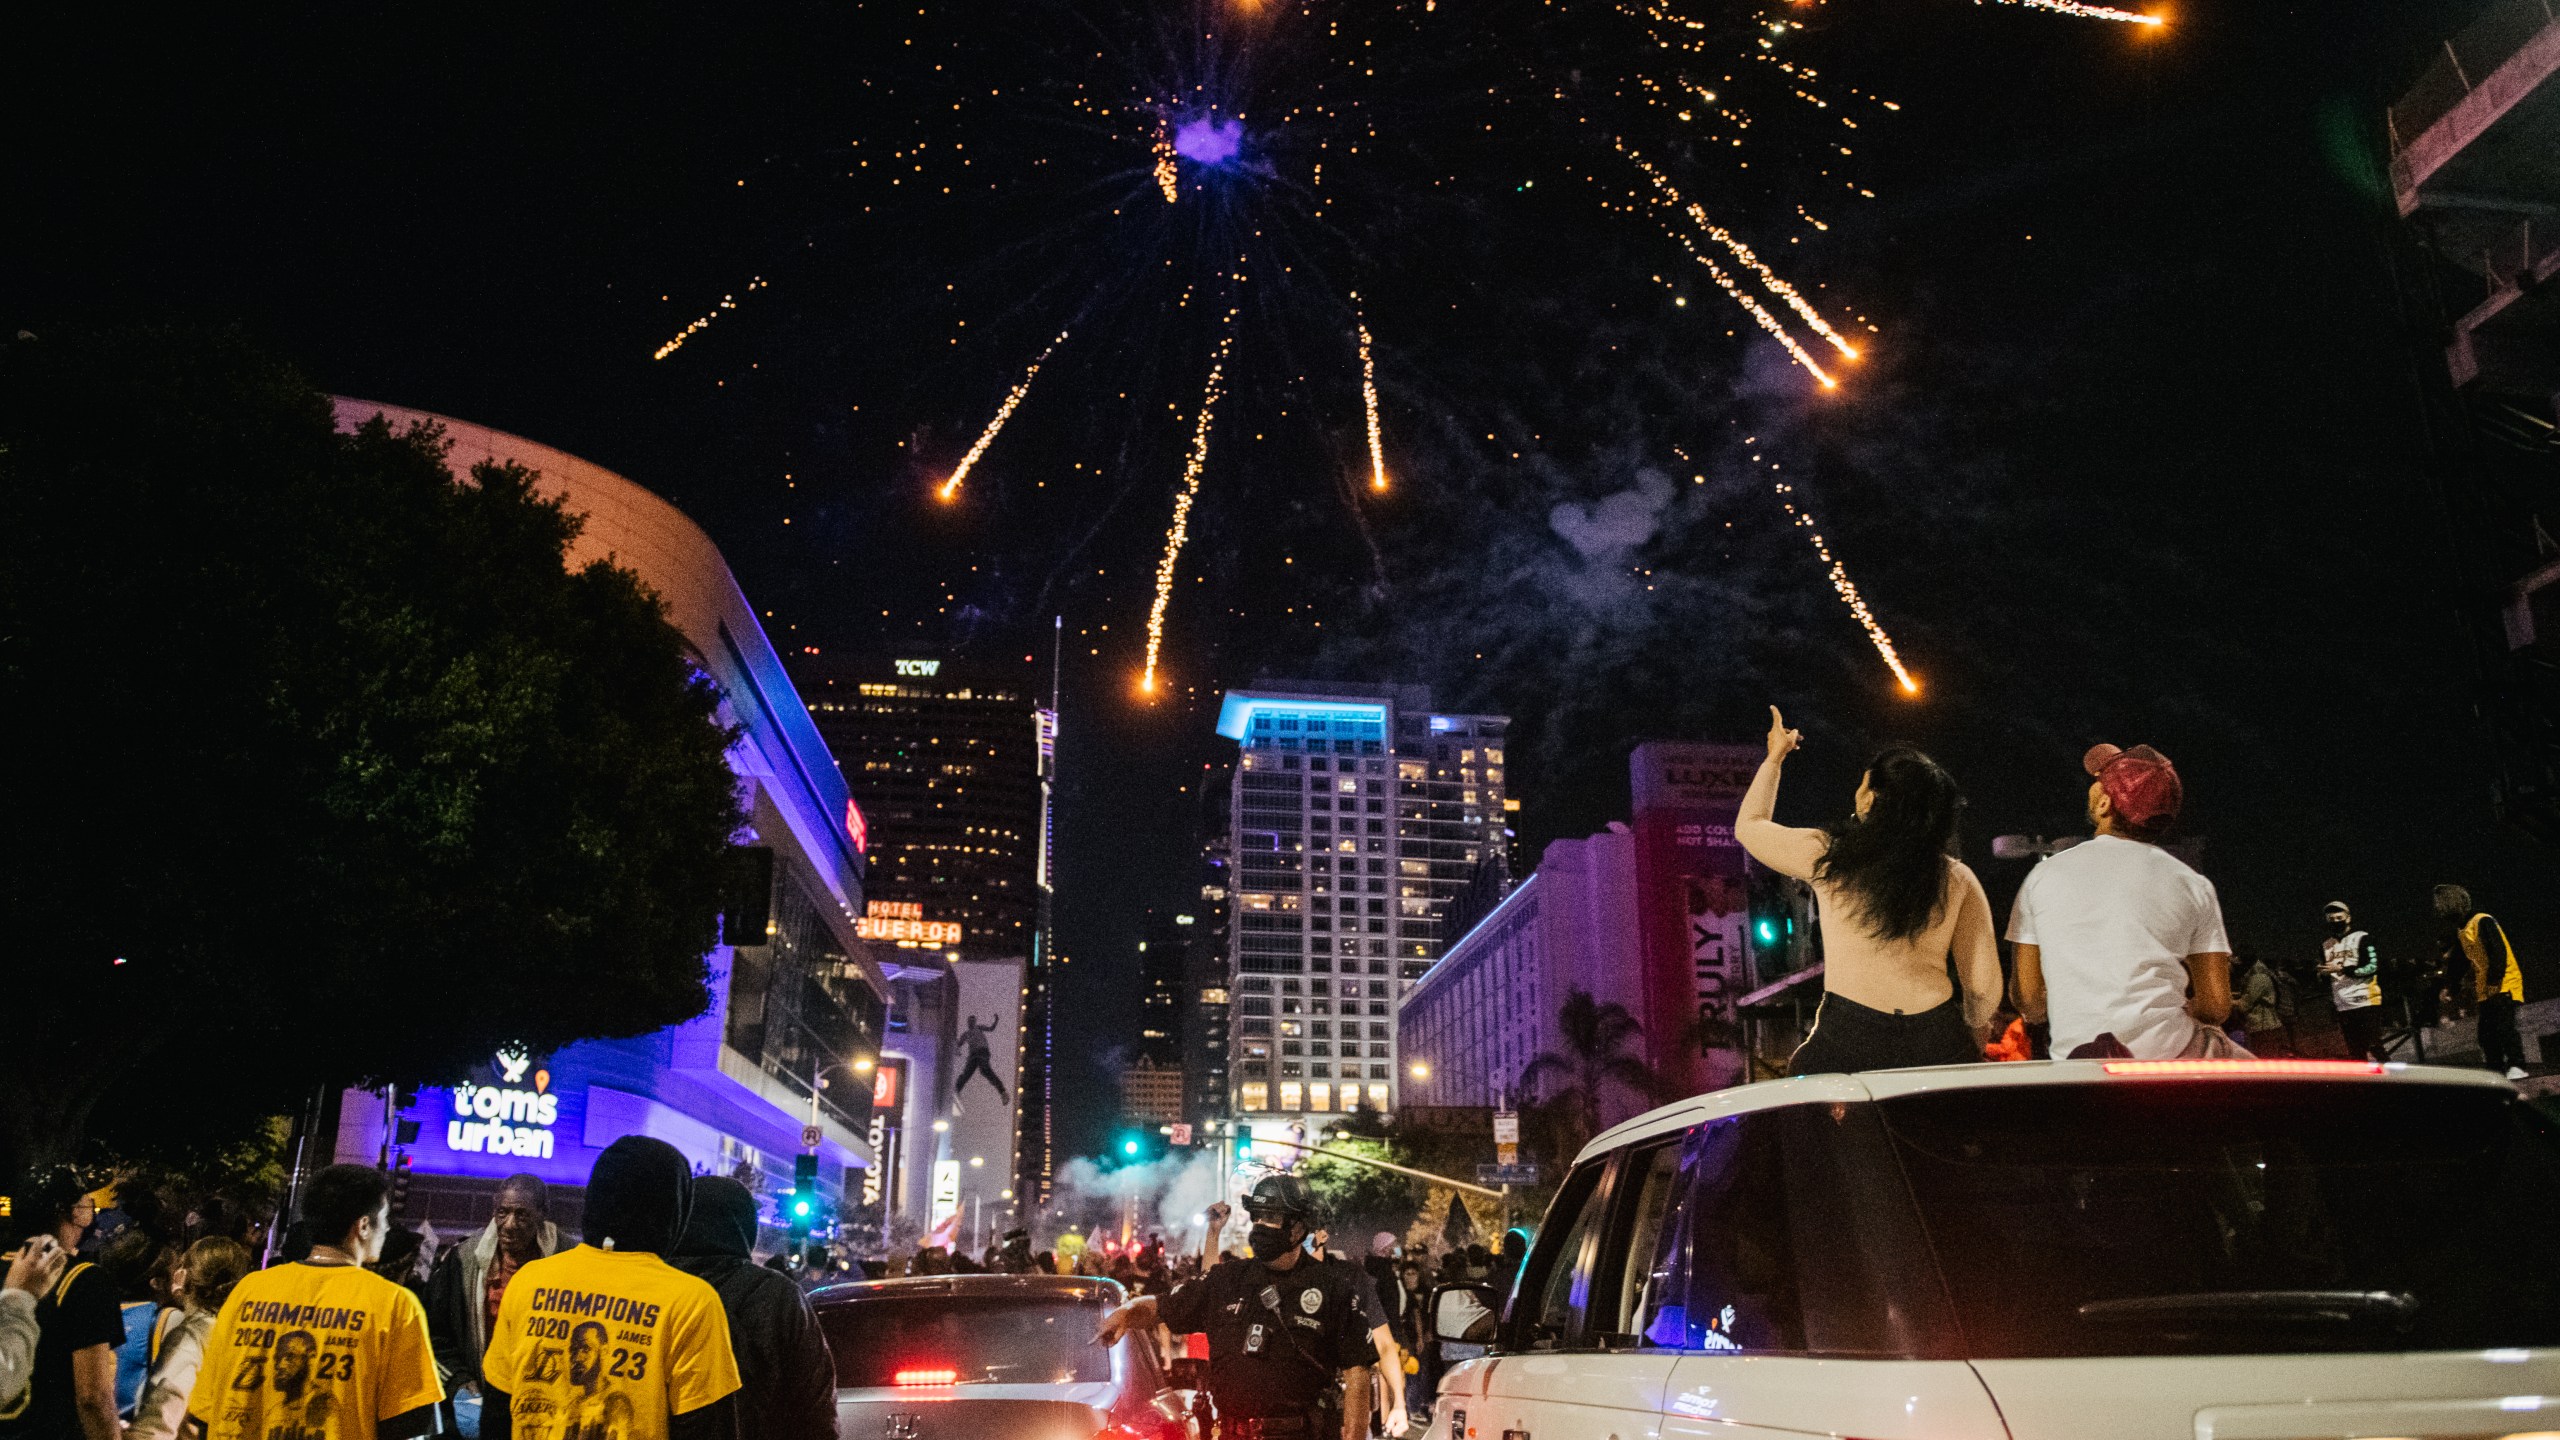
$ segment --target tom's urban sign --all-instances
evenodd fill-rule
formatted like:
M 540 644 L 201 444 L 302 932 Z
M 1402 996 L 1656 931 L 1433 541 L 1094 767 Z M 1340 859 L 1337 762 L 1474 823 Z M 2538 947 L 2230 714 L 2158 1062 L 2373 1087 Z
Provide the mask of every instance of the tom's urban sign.
M 496 1054 L 498 1085 L 460 1084 L 448 1092 L 453 1115 L 446 1124 L 446 1147 L 453 1152 L 552 1158 L 555 1142 L 552 1128 L 558 1120 L 559 1098 L 550 1092 L 548 1070 L 532 1070 L 529 1089 L 520 1085 L 531 1066 L 530 1058 L 510 1051 Z

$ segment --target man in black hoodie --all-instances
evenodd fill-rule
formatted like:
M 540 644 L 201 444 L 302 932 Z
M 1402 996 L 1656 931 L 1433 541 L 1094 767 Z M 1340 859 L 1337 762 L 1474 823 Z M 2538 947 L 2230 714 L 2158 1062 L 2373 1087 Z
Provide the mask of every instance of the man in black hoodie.
M 744 1185 L 721 1176 L 696 1179 L 692 1214 L 670 1263 L 712 1285 L 726 1313 L 742 1387 L 738 1395 L 742 1434 L 774 1440 L 833 1440 L 837 1435 L 836 1375 L 830 1350 L 800 1287 L 788 1275 L 758 1265 L 751 1256 L 757 1229 L 757 1203 Z

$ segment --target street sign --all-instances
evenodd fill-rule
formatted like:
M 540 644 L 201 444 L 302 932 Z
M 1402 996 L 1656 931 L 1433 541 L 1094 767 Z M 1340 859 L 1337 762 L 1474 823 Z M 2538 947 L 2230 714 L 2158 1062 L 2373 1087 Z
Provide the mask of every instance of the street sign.
M 1515 1144 L 1506 1143 L 1497 1145 L 1497 1166 L 1509 1167 L 1517 1164 L 1519 1147 Z
M 1476 1166 L 1476 1177 L 1479 1183 L 1491 1185 L 1534 1185 L 1538 1181 L 1539 1167 L 1535 1165 L 1480 1165 Z
M 810 1124 L 803 1127 L 801 1139 L 803 1151 L 815 1151 L 821 1143 L 823 1135 L 821 1125 Z
M 1193 1127 L 1188 1123 L 1175 1123 L 1170 1127 L 1169 1144 L 1176 1146 L 1190 1146 L 1193 1142 Z
M 1517 1145 L 1520 1139 L 1519 1119 L 1517 1113 L 1496 1113 L 1493 1118 L 1493 1133 L 1496 1144 L 1508 1146 Z

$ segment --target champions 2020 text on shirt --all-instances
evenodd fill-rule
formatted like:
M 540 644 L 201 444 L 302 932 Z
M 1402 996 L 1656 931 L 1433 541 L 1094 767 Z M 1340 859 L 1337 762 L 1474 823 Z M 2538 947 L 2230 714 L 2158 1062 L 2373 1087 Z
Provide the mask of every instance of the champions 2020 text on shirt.
M 486 1383 L 510 1397 L 514 1433 L 522 1440 L 663 1440 L 673 1415 L 692 1413 L 740 1388 L 724 1310 L 711 1286 L 647 1253 L 618 1253 L 583 1245 L 521 1266 L 505 1291 L 483 1366 Z
M 205 1424 L 209 1440 L 373 1440 L 378 1422 L 445 1399 L 429 1344 L 423 1308 L 409 1290 L 359 1267 L 296 1264 L 251 1273 L 239 1282 L 214 1323 L 187 1411 Z

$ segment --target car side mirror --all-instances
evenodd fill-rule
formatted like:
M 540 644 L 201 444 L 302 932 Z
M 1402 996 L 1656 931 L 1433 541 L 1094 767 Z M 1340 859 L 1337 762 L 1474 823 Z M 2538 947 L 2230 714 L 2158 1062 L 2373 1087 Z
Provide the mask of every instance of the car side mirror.
M 1431 1309 L 1435 1337 L 1445 1342 L 1482 1345 L 1490 1343 L 1499 1322 L 1499 1296 L 1492 1285 L 1478 1282 L 1444 1285 L 1432 1296 Z

